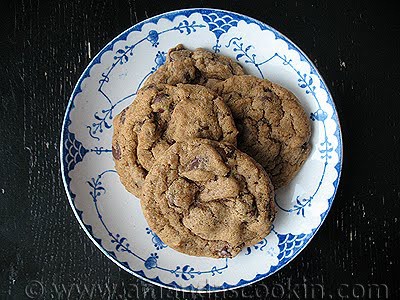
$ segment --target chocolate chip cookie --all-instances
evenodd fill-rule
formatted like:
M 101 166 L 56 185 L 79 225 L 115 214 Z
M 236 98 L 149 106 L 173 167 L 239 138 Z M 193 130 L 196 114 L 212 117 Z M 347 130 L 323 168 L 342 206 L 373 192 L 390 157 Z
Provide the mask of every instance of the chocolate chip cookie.
M 311 150 L 310 140 L 311 132 L 310 120 L 294 94 L 277 84 L 248 75 L 231 77 L 222 82 L 216 82 L 209 85 L 215 91 L 220 94 L 231 110 L 239 131 L 238 140 L 238 148 L 250 155 L 266 169 L 276 189 L 285 185 L 291 181 L 305 161 Z
M 211 82 L 224 80 L 235 75 L 243 75 L 244 73 L 242 67 L 231 59 L 225 56 L 219 55 L 201 48 L 192 51 L 185 48 L 180 44 L 175 47 L 170 49 L 167 54 L 166 63 L 162 66 L 145 81 L 144 86 L 159 83 L 164 83 L 174 85 L 181 83 L 197 84 L 204 85 L 208 82 Z
M 236 256 L 243 247 L 253 245 L 263 239 L 271 231 L 271 224 L 275 215 L 274 192 L 273 187 L 268 176 L 261 166 L 249 156 L 239 150 L 231 144 L 202 139 L 193 139 L 186 142 L 177 142 L 167 150 L 165 154 L 156 161 L 146 178 L 143 188 L 143 195 L 141 202 L 143 213 L 151 228 L 167 245 L 176 250 L 190 255 L 220 258 Z
M 156 159 L 166 151 L 174 142 L 183 141 L 197 137 L 236 144 L 237 131 L 230 111 L 222 99 L 213 92 L 202 86 L 185 84 L 175 86 L 164 84 L 155 84 L 141 89 L 134 102 L 114 119 L 114 132 L 112 144 L 112 152 L 116 169 L 120 177 L 121 181 L 128 191 L 140 198 L 141 190 L 145 177 Z

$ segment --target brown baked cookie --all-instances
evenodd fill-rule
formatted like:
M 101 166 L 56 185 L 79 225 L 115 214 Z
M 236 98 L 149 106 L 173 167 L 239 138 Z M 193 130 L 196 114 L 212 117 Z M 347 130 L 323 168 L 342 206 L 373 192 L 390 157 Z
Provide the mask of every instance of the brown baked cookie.
M 266 169 L 276 189 L 289 183 L 297 173 L 309 155 L 311 148 L 310 142 L 311 128 L 309 119 L 301 105 L 293 93 L 282 87 L 267 80 L 263 80 L 250 75 L 232 77 L 223 82 L 215 83 L 209 86 L 221 95 L 231 110 L 237 127 L 239 131 L 238 140 L 238 148 L 250 155 Z
M 203 86 L 186 84 L 175 86 L 163 84 L 158 84 L 145 87 L 140 90 L 135 100 L 128 109 L 121 112 L 114 120 L 114 132 L 112 144 L 112 151 L 116 169 L 122 182 L 128 191 L 139 197 L 141 196 L 141 189 L 145 178 L 157 157 L 163 154 L 173 143 L 197 137 L 204 138 L 236 144 L 237 131 L 230 111 L 222 99 L 213 92 Z
M 236 256 L 243 247 L 256 244 L 270 232 L 272 222 L 275 216 L 274 192 L 273 187 L 268 176 L 261 166 L 250 157 L 232 145 L 204 139 L 193 139 L 186 142 L 175 143 L 165 154 L 156 161 L 146 178 L 143 188 L 142 209 L 148 224 L 161 240 L 175 250 L 191 255 L 212 257 L 219 258 Z
M 166 63 L 162 66 L 145 81 L 144 86 L 152 84 L 164 83 L 174 85 L 181 83 L 197 84 L 204 85 L 209 81 L 219 81 L 224 80 L 235 75 L 243 75 L 244 73 L 242 67 L 231 59 L 225 56 L 219 55 L 201 48 L 199 48 L 193 51 L 186 49 L 180 44 L 175 47 L 170 49 L 166 59 Z

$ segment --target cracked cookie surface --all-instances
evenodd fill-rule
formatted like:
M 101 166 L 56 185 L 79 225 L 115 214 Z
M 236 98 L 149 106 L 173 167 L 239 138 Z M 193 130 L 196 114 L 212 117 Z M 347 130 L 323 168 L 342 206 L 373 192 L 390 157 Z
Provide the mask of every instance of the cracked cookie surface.
M 244 72 L 241 66 L 228 57 L 216 54 L 207 50 L 199 48 L 192 51 L 185 48 L 180 44 L 175 47 L 170 49 L 167 54 L 166 63 L 162 66 L 145 81 L 144 86 L 152 84 L 163 83 L 174 85 L 181 83 L 197 84 L 204 85 L 208 83 L 224 80 L 235 75 L 243 75 Z
M 238 139 L 238 148 L 247 153 L 263 166 L 269 175 L 276 189 L 289 183 L 297 173 L 310 153 L 311 147 L 310 143 L 311 129 L 309 118 L 294 94 L 277 84 L 249 75 L 231 77 L 225 81 L 213 83 L 208 85 L 222 97 L 232 111 L 239 132 Z
M 143 188 L 143 196 L 141 203 L 144 215 L 151 228 L 161 239 L 165 243 L 175 250 L 191 255 L 221 258 L 226 257 L 233 257 L 238 254 L 243 247 L 253 245 L 260 241 L 270 232 L 272 222 L 275 216 L 274 191 L 270 180 L 263 168 L 250 157 L 232 145 L 204 139 L 194 139 L 186 142 L 178 142 L 171 146 L 165 154 L 156 161 L 146 178 Z
M 114 132 L 112 144 L 112 152 L 116 169 L 123 184 L 129 192 L 140 198 L 142 185 L 147 174 L 156 159 L 161 155 L 174 143 L 192 138 L 203 138 L 236 144 L 237 131 L 230 111 L 222 99 L 213 92 L 202 86 L 189 84 L 173 86 L 165 84 L 158 84 L 145 87 L 140 90 L 134 102 L 114 118 Z

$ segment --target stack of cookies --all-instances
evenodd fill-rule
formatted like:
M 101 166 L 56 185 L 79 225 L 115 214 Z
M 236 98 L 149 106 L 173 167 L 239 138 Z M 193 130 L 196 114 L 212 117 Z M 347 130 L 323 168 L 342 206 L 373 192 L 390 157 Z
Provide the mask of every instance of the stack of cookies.
M 142 210 L 149 225 L 165 244 L 178 251 L 191 255 L 221 258 L 236 256 L 243 247 L 256 244 L 270 232 L 275 215 L 274 190 L 287 185 L 297 173 L 310 153 L 310 143 L 311 127 L 307 116 L 297 99 L 291 92 L 276 84 L 244 73 L 241 66 L 229 58 L 203 49 L 187 50 L 181 44 L 169 50 L 166 63 L 148 78 L 138 93 L 135 101 L 115 117 L 112 151 L 116 169 L 125 188 L 141 200 Z

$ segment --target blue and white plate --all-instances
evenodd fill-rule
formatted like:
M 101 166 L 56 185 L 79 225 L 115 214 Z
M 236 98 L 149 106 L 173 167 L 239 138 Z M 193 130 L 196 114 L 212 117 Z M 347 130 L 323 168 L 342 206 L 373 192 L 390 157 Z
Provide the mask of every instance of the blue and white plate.
M 212 9 L 189 9 L 164 13 L 137 24 L 118 36 L 97 54 L 81 76 L 73 92 L 66 111 L 61 137 L 61 164 L 63 180 L 70 204 L 80 224 L 92 241 L 107 257 L 131 274 L 160 286 L 180 290 L 203 291 L 220 291 L 245 286 L 269 276 L 290 262 L 309 242 L 323 222 L 332 204 L 339 182 L 342 158 L 342 144 L 340 127 L 336 110 L 330 93 L 320 74 L 306 55 L 292 42 L 276 30 L 265 24 L 249 17 L 232 12 Z M 244 67 L 247 73 L 279 83 L 293 92 L 300 100 L 310 118 L 312 125 L 312 152 L 302 169 L 289 186 L 278 191 L 276 199 L 278 211 L 272 232 L 256 245 L 246 248 L 234 259 L 217 259 L 193 257 L 177 252 L 166 246 L 148 226 L 143 216 L 139 200 L 124 190 L 115 171 L 111 152 L 112 126 L 113 118 L 125 107 L 131 103 L 144 80 L 164 63 L 167 50 L 179 43 L 190 49 L 202 47 L 235 59 Z

